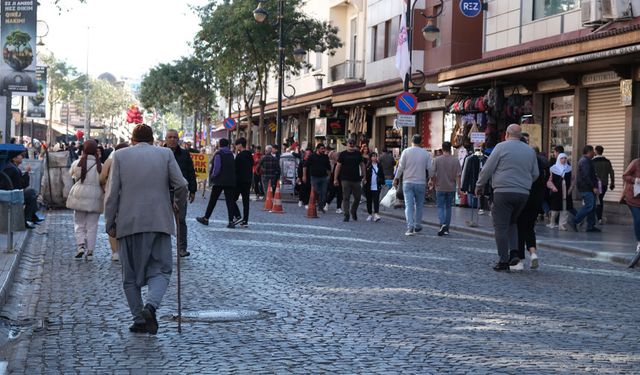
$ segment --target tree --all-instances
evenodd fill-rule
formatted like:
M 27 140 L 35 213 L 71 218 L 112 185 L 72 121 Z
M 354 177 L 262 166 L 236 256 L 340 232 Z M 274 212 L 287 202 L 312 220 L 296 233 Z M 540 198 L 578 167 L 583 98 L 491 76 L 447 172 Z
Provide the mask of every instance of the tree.
M 47 67 L 48 88 L 49 116 L 49 129 L 47 142 L 50 143 L 53 141 L 53 134 L 52 127 L 54 106 L 62 102 L 69 102 L 78 92 L 82 91 L 86 84 L 86 76 L 78 74 L 77 69 L 63 60 L 58 60 L 53 54 L 41 56 L 43 61 Z
M 197 9 L 201 22 L 201 29 L 197 34 L 194 41 L 195 54 L 213 74 L 218 88 L 224 93 L 238 91 L 243 100 L 246 115 L 250 122 L 253 114 L 253 103 L 257 97 L 260 111 L 259 127 L 263 129 L 269 73 L 274 72 L 279 60 L 278 47 L 278 29 L 268 22 L 261 24 L 255 22 L 252 13 L 256 5 L 255 0 L 225 0 L 221 2 L 213 2 Z M 334 53 L 342 44 L 337 35 L 337 29 L 327 23 L 313 19 L 301 11 L 305 0 L 288 0 L 284 2 L 283 16 L 283 43 L 285 55 L 285 73 L 297 74 L 304 64 L 298 63 L 293 59 L 293 50 L 298 47 L 311 51 Z M 277 12 L 277 1 L 265 2 L 268 13 L 272 15 L 271 19 L 275 19 Z M 248 134 L 249 142 L 251 139 L 251 125 L 249 125 Z

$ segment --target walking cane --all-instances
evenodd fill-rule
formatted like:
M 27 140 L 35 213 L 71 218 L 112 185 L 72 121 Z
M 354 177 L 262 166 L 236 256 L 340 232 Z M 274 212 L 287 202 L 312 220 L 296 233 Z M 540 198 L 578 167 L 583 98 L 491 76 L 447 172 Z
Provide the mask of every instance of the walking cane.
M 174 216 L 176 224 L 176 250 L 177 258 L 177 292 L 178 314 L 177 318 L 178 322 L 178 333 L 182 334 L 181 322 L 182 318 L 181 309 L 181 267 L 180 269 L 181 261 L 179 252 L 180 240 L 180 231 L 179 212 L 174 210 Z

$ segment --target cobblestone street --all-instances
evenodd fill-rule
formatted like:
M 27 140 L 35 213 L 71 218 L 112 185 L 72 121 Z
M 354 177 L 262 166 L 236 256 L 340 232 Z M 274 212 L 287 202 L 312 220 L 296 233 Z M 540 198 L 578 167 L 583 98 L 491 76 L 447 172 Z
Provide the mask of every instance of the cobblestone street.
M 366 222 L 363 211 L 358 222 L 342 223 L 342 216 L 331 212 L 316 219 L 306 219 L 302 208 L 289 204 L 284 215 L 267 214 L 253 203 L 249 229 L 226 229 L 224 202 L 220 201 L 208 228 L 193 220 L 204 212 L 206 201 L 200 198 L 189 209 L 189 249 L 193 254 L 182 262 L 183 312 L 228 309 L 263 311 L 261 319 L 219 323 L 183 322 L 183 334 L 177 334 L 177 324 L 166 317 L 177 313 L 175 268 L 170 289 L 158 313 L 162 318 L 158 336 L 129 333 L 131 318 L 121 286 L 120 264 L 111 261 L 102 223 L 98 240 L 99 248 L 93 262 L 74 261 L 73 218 L 70 210 L 49 213 L 41 235 L 33 233 L 23 258 L 38 266 L 30 281 L 33 291 L 32 299 L 13 291 L 7 307 L 21 305 L 29 321 L 44 323 L 26 330 L 3 351 L 11 373 L 118 374 L 313 373 L 454 374 L 638 373 L 640 366 L 640 342 L 637 328 L 640 322 L 640 273 L 619 266 L 541 249 L 541 269 L 516 273 L 495 273 L 491 268 L 497 258 L 493 241 L 452 232 L 448 238 L 439 238 L 429 226 L 416 237 L 404 237 L 404 222 L 384 217 L 380 223 Z

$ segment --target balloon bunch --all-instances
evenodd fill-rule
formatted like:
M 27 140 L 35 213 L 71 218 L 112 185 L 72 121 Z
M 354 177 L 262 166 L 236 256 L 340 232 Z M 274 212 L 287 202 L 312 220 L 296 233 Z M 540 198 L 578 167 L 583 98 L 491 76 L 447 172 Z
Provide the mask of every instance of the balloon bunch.
M 76 134 L 76 139 L 79 140 L 83 138 L 84 134 L 85 133 L 81 130 L 77 130 L 75 136 Z
M 143 124 L 143 120 L 142 113 L 137 106 L 133 105 L 132 105 L 127 112 L 127 123 Z

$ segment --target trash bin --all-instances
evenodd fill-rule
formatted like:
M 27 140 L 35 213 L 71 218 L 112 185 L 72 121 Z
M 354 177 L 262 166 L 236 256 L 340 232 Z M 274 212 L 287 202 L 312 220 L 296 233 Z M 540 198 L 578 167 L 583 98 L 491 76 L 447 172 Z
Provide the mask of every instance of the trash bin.
M 23 190 L 0 190 L 0 233 L 6 233 L 7 237 L 7 252 L 13 251 L 13 232 L 23 231 L 27 229 L 25 228 L 24 209 L 24 195 Z

